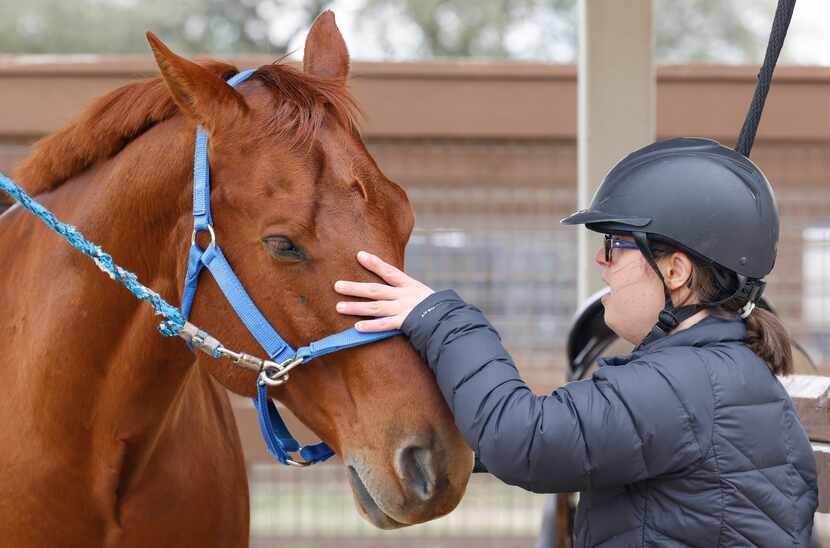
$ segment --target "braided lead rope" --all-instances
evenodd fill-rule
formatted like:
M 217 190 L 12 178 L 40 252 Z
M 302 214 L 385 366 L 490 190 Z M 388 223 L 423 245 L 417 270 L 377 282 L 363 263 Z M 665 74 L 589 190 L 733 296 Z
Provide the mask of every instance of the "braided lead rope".
M 0 172 L 0 188 L 9 194 L 23 207 L 39 218 L 51 229 L 60 235 L 73 247 L 90 257 L 100 269 L 113 279 L 121 283 L 138 298 L 151 304 L 157 314 L 167 318 L 159 326 L 159 331 L 166 336 L 178 336 L 186 323 L 179 310 L 168 303 L 159 295 L 139 282 L 135 274 L 122 268 L 113 262 L 112 257 L 99 246 L 87 240 L 76 227 L 61 222 L 47 209 L 5 175 Z
M 157 327 L 164 336 L 179 336 L 195 347 L 215 358 L 227 358 L 234 362 L 237 366 L 260 373 L 267 371 L 272 385 L 277 385 L 287 380 L 287 372 L 298 364 L 294 358 L 283 364 L 279 364 L 240 352 L 235 352 L 228 349 L 219 341 L 184 319 L 180 311 L 164 300 L 159 294 L 140 283 L 135 274 L 116 265 L 111 256 L 98 245 L 86 239 L 76 227 L 61 222 L 47 209 L 5 175 L 0 172 L 0 188 L 14 198 L 20 205 L 40 219 L 52 230 L 60 235 L 69 244 L 91 258 L 99 268 L 112 279 L 119 282 L 139 299 L 147 302 L 152 306 L 157 314 L 166 318 Z
M 750 107 L 740 132 L 735 150 L 748 158 L 752 149 L 777 61 L 786 36 L 795 6 L 796 0 L 779 0 L 773 22 L 763 64 L 758 74 L 756 86 Z

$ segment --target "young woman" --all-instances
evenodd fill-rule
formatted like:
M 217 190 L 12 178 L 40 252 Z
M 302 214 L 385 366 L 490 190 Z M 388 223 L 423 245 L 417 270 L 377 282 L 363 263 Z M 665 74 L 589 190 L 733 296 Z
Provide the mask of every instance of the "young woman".
M 676 139 L 653 144 L 628 155 L 608 173 L 589 207 L 563 220 L 564 224 L 582 224 L 607 236 L 595 259 L 611 291 L 604 300 L 606 324 L 621 337 L 636 345 L 633 354 L 605 359 L 591 379 L 570 383 L 548 395 L 535 395 L 524 382 L 496 332 L 481 312 L 450 290 L 436 292 L 372 255 L 361 251 L 357 260 L 389 285 L 338 281 L 334 288 L 343 295 L 372 300 L 338 303 L 340 313 L 375 317 L 356 323 L 359 330 L 371 331 L 401 328 L 432 370 L 462 434 L 490 473 L 506 482 L 536 492 L 581 491 L 575 526 L 576 547 L 692 546 L 697 547 L 755 546 L 776 547 L 808 546 L 817 502 L 816 468 L 812 448 L 786 393 L 774 375 L 790 373 L 793 364 L 787 332 L 774 315 L 753 306 L 764 290 L 763 278 L 773 269 L 778 237 L 778 214 L 772 191 L 763 173 L 745 157 L 708 139 Z

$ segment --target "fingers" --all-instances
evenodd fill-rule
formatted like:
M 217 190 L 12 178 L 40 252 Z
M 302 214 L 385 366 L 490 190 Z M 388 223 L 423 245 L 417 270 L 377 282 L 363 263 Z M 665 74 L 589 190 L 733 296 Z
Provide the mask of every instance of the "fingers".
M 348 296 L 359 297 L 377 300 L 390 300 L 396 297 L 396 293 L 392 287 L 383 284 L 343 281 L 337 281 L 334 287 L 336 292 Z
M 400 307 L 398 301 L 374 301 L 370 302 L 338 302 L 335 309 L 340 313 L 349 315 L 377 317 L 378 316 L 390 316 L 398 313 Z
M 433 292 L 430 288 L 374 255 L 361 251 L 357 257 L 360 264 L 369 271 L 379 276 L 385 283 L 367 283 L 347 281 L 337 281 L 334 286 L 335 291 L 341 295 L 369 299 L 365 302 L 339 302 L 336 308 L 338 312 L 347 315 L 372 317 L 356 323 L 355 328 L 362 332 L 375 332 L 399 329 L 405 319 L 414 307 Z
M 356 323 L 355 327 L 358 331 L 367 333 L 385 331 L 399 329 L 404 319 L 399 316 L 390 316 L 388 317 L 361 321 Z
M 367 269 L 378 275 L 387 283 L 397 287 L 405 284 L 410 279 L 409 276 L 395 267 L 387 263 L 378 257 L 364 251 L 360 251 L 357 256 L 359 263 Z

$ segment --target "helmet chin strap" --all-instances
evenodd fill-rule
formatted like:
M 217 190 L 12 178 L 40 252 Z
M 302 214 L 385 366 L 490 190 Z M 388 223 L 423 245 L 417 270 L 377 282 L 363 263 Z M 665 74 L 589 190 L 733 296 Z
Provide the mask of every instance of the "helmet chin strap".
M 694 305 L 677 309 L 674 307 L 670 292 L 667 286 L 651 249 L 648 243 L 648 238 L 646 234 L 642 232 L 631 232 L 635 242 L 648 263 L 657 275 L 662 285 L 664 293 L 664 308 L 660 311 L 657 322 L 652 328 L 649 334 L 641 341 L 640 346 L 647 344 L 666 336 L 678 326 L 681 322 L 695 313 L 700 310 L 688 310 L 699 305 Z
M 664 291 L 664 307 L 658 315 L 658 320 L 649 333 L 641 342 L 639 346 L 644 346 L 669 334 L 681 323 L 702 310 L 720 305 L 737 297 L 744 299 L 746 303 L 741 310 L 740 317 L 746 319 L 755 307 L 755 303 L 761 296 L 766 285 L 764 281 L 750 278 L 737 273 L 738 287 L 732 294 L 723 299 L 714 302 L 689 305 L 678 308 L 674 306 L 669 289 L 661 272 L 648 242 L 648 234 L 641 232 L 631 232 L 635 242 L 643 255 L 660 280 Z

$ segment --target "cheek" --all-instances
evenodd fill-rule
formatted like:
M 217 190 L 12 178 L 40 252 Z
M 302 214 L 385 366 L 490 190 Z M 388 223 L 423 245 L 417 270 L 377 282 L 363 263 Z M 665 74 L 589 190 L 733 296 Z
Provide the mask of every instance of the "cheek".
M 612 295 L 617 294 L 638 283 L 645 277 L 641 265 L 635 262 L 630 262 L 618 265 L 615 265 L 607 271 L 607 276 L 608 284 L 612 291 Z
M 656 280 L 649 276 L 640 268 L 635 266 L 629 269 L 617 271 L 610 279 L 612 292 L 604 302 L 607 314 L 611 317 L 622 318 L 633 321 L 655 317 L 663 305 L 663 294 Z

